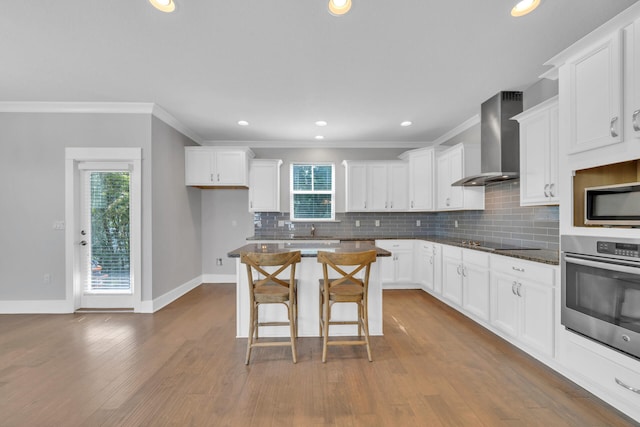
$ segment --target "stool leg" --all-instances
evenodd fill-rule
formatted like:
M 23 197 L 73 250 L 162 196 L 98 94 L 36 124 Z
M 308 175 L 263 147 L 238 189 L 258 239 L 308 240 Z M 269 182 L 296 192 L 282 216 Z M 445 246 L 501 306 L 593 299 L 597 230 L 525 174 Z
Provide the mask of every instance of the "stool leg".
M 367 301 L 365 298 L 362 302 L 362 309 L 364 314 L 363 317 L 362 321 L 364 332 L 368 357 L 369 362 L 373 361 L 372 360 L 372 356 L 371 353 L 369 336 L 368 321 L 368 312 Z
M 253 340 L 255 325 L 255 305 L 252 301 L 250 309 L 249 330 L 248 337 L 246 357 L 245 364 L 249 364 Z
M 295 304 L 291 300 L 288 305 L 289 317 L 290 334 L 292 354 L 293 364 L 297 363 L 296 335 L 296 325 L 294 319 Z

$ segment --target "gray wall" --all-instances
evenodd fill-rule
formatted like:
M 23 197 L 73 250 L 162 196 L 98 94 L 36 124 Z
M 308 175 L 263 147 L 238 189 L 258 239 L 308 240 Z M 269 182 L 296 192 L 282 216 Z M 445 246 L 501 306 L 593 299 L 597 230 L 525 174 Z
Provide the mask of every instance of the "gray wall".
M 149 193 L 151 188 L 151 173 L 148 160 L 151 136 L 150 115 L 136 114 L 0 113 L 0 242 L 0 300 L 65 300 L 65 246 L 64 231 L 53 230 L 53 222 L 65 220 L 65 147 L 142 147 L 142 195 Z M 143 280 L 142 299 L 151 298 L 151 283 Z M 150 229 L 143 226 L 143 252 L 145 241 L 150 241 Z M 143 212 L 151 210 L 149 199 L 144 198 L 142 208 Z M 44 274 L 51 274 L 51 284 L 43 283 Z M 151 260 L 143 256 L 143 268 Z
M 204 274 L 235 274 L 235 261 L 227 257 L 228 252 L 246 244 L 246 238 L 253 235 L 253 215 L 248 210 L 248 190 L 237 190 L 218 189 L 214 190 L 200 190 L 202 195 L 202 270 Z M 218 267 L 215 260 L 221 257 L 223 265 Z
M 185 186 L 184 181 L 185 152 L 184 147 L 188 145 L 195 145 L 193 141 L 153 116 L 152 123 L 152 146 L 151 150 L 152 178 L 152 283 L 152 297 L 156 298 L 197 277 L 202 274 L 201 250 L 202 246 L 201 211 L 201 197 L 200 190 Z M 149 224 L 144 222 L 143 228 Z

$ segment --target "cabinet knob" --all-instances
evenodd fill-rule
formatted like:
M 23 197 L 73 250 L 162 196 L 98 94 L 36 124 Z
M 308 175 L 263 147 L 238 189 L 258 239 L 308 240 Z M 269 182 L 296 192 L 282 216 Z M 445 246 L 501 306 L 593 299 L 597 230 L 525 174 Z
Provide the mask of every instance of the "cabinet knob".
M 640 131 L 640 123 L 638 122 L 638 118 L 640 114 L 640 109 L 636 110 L 635 110 L 632 116 L 632 120 L 633 126 L 634 131 Z
M 612 117 L 610 124 L 610 131 L 611 137 L 615 138 L 618 137 L 617 127 L 616 125 L 618 121 L 618 117 L 617 116 L 613 118 Z

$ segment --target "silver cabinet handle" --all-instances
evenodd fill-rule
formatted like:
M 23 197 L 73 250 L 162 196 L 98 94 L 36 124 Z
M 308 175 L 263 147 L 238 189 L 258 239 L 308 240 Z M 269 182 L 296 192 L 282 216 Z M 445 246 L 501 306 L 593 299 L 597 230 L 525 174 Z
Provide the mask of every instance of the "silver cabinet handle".
M 549 185 L 549 193 L 550 197 L 555 197 L 554 190 L 555 183 L 554 185 L 553 183 Z
M 433 262 L 433 257 L 430 257 L 429 260 L 429 261 L 432 266 Z
M 514 280 L 512 283 L 512 293 L 515 295 L 517 295 L 515 289 L 515 288 L 517 284 L 516 280 L 515 282 Z
M 633 129 L 636 131 L 640 131 L 640 123 L 638 123 L 638 117 L 640 114 L 640 109 L 636 110 L 635 110 L 632 117 Z
M 626 384 L 623 381 L 619 380 L 616 376 L 615 381 L 616 383 L 621 386 L 635 393 L 640 394 L 640 389 L 636 388 L 633 387 Z
M 462 270 L 462 275 L 463 277 L 467 277 L 467 271 L 465 270 L 467 270 L 463 265 Z
M 613 118 L 612 117 L 610 124 L 610 132 L 612 137 L 618 137 L 618 133 L 615 128 L 617 127 L 615 126 L 618 121 L 618 117 L 617 116 Z
M 446 206 L 450 206 L 450 198 L 447 198 L 446 201 Z
M 390 209 L 393 209 L 393 202 L 390 202 Z
M 250 208 L 253 208 L 253 204 L 251 200 L 250 203 Z
M 524 272 L 525 270 L 524 268 L 520 268 L 518 267 L 512 266 L 512 269 L 515 271 Z
M 414 201 L 411 201 L 411 208 L 414 208 Z
M 517 296 L 522 297 L 522 295 L 520 291 L 522 285 L 519 281 L 517 284 L 516 291 Z
M 457 270 L 458 275 L 461 275 L 461 271 L 462 265 L 458 265 Z
M 214 180 L 212 172 L 210 175 L 210 181 L 213 182 Z
M 549 184 L 545 184 L 544 189 L 544 195 L 545 197 L 549 197 L 548 188 L 549 190 Z
M 367 207 L 367 203 L 365 200 L 364 205 L 364 209 L 368 208 Z

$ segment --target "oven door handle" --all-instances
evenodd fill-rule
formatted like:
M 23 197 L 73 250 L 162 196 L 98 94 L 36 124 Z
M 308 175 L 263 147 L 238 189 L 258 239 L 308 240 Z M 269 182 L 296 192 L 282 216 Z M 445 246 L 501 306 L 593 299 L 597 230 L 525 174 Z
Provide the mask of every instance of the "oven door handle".
M 587 257 L 577 257 L 572 255 L 564 254 L 564 259 L 566 262 L 585 266 L 590 267 L 599 268 L 608 270 L 631 274 L 638 275 L 640 274 L 640 266 L 636 267 L 623 265 L 616 263 L 604 262 L 600 260 L 594 260 Z

